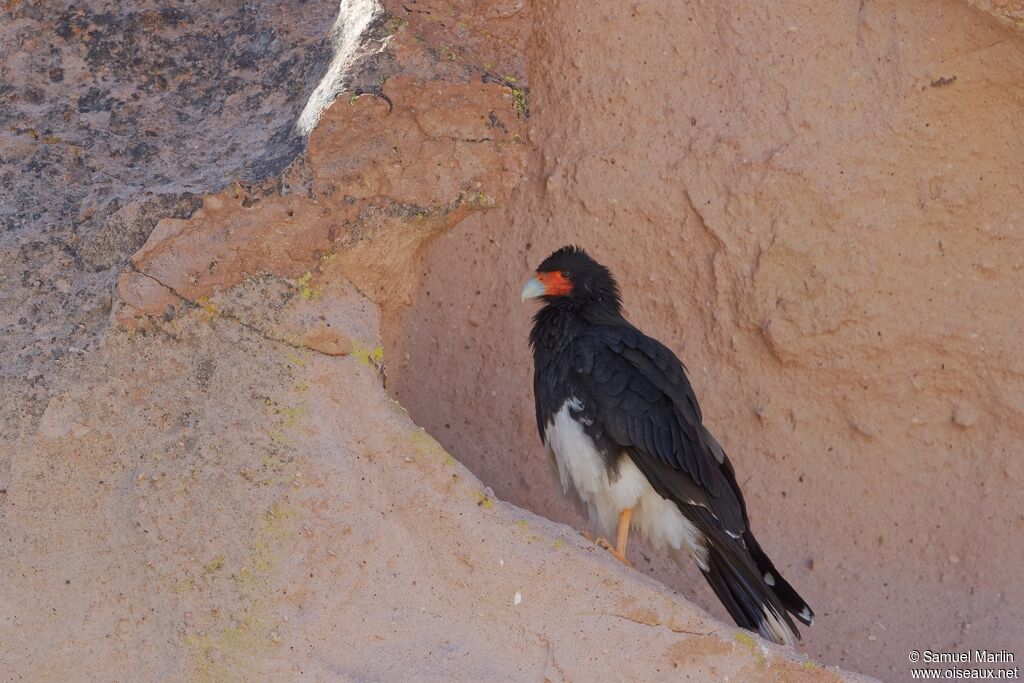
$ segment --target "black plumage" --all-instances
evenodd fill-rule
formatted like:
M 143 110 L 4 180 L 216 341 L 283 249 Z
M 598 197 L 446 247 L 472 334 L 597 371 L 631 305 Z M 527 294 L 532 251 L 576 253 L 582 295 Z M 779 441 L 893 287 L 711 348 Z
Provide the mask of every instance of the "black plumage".
M 790 615 L 809 625 L 814 614 L 777 570 L 754 538 L 733 467 L 722 448 L 703 424 L 701 410 L 682 363 L 670 349 L 639 331 L 622 316 L 619 289 L 610 272 L 577 247 L 563 247 L 547 258 L 538 269 L 536 278 L 524 287 L 524 298 L 541 297 L 545 303 L 535 316 L 530 338 L 535 363 L 534 386 L 538 431 L 562 470 L 563 486 L 568 478 L 593 511 L 613 500 L 629 500 L 619 493 L 604 495 L 572 471 L 572 458 L 592 447 L 606 470 L 608 487 L 613 487 L 630 461 L 658 496 L 674 503 L 700 548 L 692 552 L 710 585 L 737 624 L 782 643 L 800 637 Z M 657 530 L 658 519 L 633 517 L 633 528 Z M 558 417 L 563 409 L 576 426 L 565 427 Z

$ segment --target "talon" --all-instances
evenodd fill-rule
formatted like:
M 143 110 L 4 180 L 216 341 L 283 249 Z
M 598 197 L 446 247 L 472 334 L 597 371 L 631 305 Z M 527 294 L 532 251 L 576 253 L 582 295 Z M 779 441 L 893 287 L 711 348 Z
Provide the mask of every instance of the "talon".
M 585 531 L 579 531 L 578 533 L 585 538 L 592 541 L 596 546 L 609 551 L 614 557 L 627 566 L 632 567 L 632 565 L 626 557 L 626 548 L 629 530 L 632 514 L 632 508 L 626 508 L 620 512 L 617 531 L 617 544 L 614 546 L 606 539 L 602 537 L 593 538 Z
M 618 550 L 619 549 L 609 547 L 608 549 L 611 554 L 617 559 L 628 567 L 632 567 L 631 563 L 626 557 L 625 553 Z
M 606 550 L 614 557 L 627 566 L 632 567 L 632 564 L 627 560 L 624 549 L 620 549 L 613 546 L 604 537 L 598 537 L 593 541 L 596 546 Z

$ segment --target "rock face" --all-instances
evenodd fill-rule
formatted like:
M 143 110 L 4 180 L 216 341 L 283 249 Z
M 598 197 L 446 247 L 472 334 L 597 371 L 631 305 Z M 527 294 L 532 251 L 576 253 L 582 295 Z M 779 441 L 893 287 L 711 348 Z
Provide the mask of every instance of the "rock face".
M 1023 533 L 1020 444 L 1024 433 L 1024 319 L 1018 297 L 1024 285 L 1021 192 L 1024 175 L 1024 40 L 1019 32 L 962 3 L 883 2 L 830 5 L 734 3 L 539 2 L 529 45 L 529 135 L 536 148 L 526 179 L 506 207 L 465 221 L 432 244 L 422 263 L 414 306 L 384 320 L 386 347 L 394 348 L 388 384 L 416 421 L 509 501 L 582 527 L 551 484 L 534 426 L 526 336 L 533 307 L 518 304 L 519 287 L 548 252 L 566 242 L 582 243 L 619 275 L 630 320 L 676 349 L 688 366 L 709 424 L 732 456 L 764 546 L 820 616 L 804 644 L 816 658 L 894 680 L 905 678 L 909 649 L 1013 648 L 1024 640 L 1024 545 L 1010 541 Z M 714 612 L 724 614 L 696 571 L 681 573 L 668 561 L 637 548 L 633 562 Z
M 146 2 L 119 12 L 88 2 L 57 15 L 29 3 L 6 3 L 0 33 L 3 129 L 0 276 L 4 406 L 0 459 L 1 675 L 23 680 L 679 680 L 858 680 L 718 622 L 661 585 L 622 566 L 573 531 L 504 502 L 441 447 L 385 391 L 379 310 L 396 316 L 418 285 L 411 266 L 424 243 L 469 216 L 507 204 L 527 162 L 525 52 L 532 9 L 521 3 L 375 3 L 345 0 L 339 21 L 327 3 L 246 4 L 238 10 Z
M 144 243 L 160 218 L 188 217 L 201 203 L 202 195 L 241 177 L 258 179 L 279 173 L 303 148 L 291 130 L 331 53 L 326 39 L 338 8 L 330 3 L 304 3 L 301 15 L 282 3 L 264 2 L 208 7 L 186 2 L 139 2 L 118 10 L 103 2 L 79 2 L 61 9 L 44 3 L 10 2 L 0 6 L 0 328 L 0 392 L 7 398 L 0 406 L 0 439 L 7 448 L 15 434 L 32 429 L 65 370 L 97 345 L 108 324 L 114 286 L 125 261 Z M 10 462 L 0 453 L 0 487 Z
M 347 285 L 310 302 L 299 287 L 265 276 L 161 325 L 158 332 L 109 334 L 75 382 L 50 400 L 34 435 L 28 435 L 14 457 L 4 516 L 5 598 L 0 633 L 5 644 L 0 673 L 29 680 L 109 679 L 111 670 L 130 680 L 675 680 L 683 673 L 700 680 L 850 680 L 713 620 L 657 583 L 640 577 L 567 528 L 502 502 L 410 419 L 382 388 L 375 306 Z M 266 337 L 237 319 L 239 310 L 264 311 L 268 300 L 278 302 L 278 315 L 266 326 L 295 330 L 287 321 L 326 318 L 352 338 L 344 355 L 330 355 Z
M 968 0 L 968 4 L 981 10 L 989 13 L 1005 25 L 1018 31 L 1024 31 L 1024 3 L 1019 0 Z

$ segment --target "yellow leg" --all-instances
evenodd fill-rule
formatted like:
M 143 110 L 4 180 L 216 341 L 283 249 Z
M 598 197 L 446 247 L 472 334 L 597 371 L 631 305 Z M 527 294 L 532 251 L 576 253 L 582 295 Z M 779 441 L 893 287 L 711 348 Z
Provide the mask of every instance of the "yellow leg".
M 626 557 L 626 550 L 632 512 L 632 508 L 627 508 L 620 512 L 617 533 L 617 542 L 615 547 L 611 546 L 605 538 L 599 538 L 595 540 L 595 544 L 608 550 L 616 558 L 628 566 L 632 566 Z
M 632 508 L 626 508 L 620 514 L 617 533 L 617 541 L 616 548 L 611 551 L 616 558 L 628 565 L 630 564 L 626 558 L 626 550 L 632 512 Z

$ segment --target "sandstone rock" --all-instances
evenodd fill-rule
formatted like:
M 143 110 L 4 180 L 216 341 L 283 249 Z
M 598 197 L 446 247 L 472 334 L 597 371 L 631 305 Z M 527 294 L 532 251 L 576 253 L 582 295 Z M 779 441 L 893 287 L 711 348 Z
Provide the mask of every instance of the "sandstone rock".
M 266 294 L 286 282 L 239 285 L 229 302 L 191 309 L 148 334 L 112 331 L 77 381 L 46 409 L 38 434 L 25 436 L 14 461 L 4 511 L 4 575 L 8 577 L 0 635 L 5 645 L 0 670 L 5 677 L 69 680 L 109 677 L 111 670 L 136 680 L 346 679 L 459 680 L 676 680 L 682 674 L 701 679 L 864 680 L 796 660 L 790 652 L 716 622 L 661 586 L 626 568 L 568 528 L 491 498 L 483 484 L 416 425 L 383 390 L 374 353 L 337 356 L 301 347 L 302 330 L 279 330 L 283 343 L 223 315 L 223 309 L 255 312 L 273 308 Z M 288 286 L 282 303 L 296 321 L 316 318 L 322 310 L 368 348 L 378 346 L 373 305 L 341 281 L 313 299 Z
M 525 156 L 523 123 L 510 85 L 450 73 L 447 67 L 424 68 L 407 55 L 395 61 L 380 92 L 355 95 L 322 113 L 309 141 L 308 153 L 294 173 L 306 176 L 309 187 L 305 193 L 248 192 L 239 184 L 204 199 L 203 207 L 188 218 L 161 221 L 132 260 L 134 267 L 192 302 L 239 283 L 247 274 L 269 273 L 293 278 L 317 266 L 324 257 L 337 255 L 335 267 L 383 305 L 402 303 L 409 283 L 404 266 L 428 238 L 474 211 L 492 208 L 507 199 L 519 179 Z M 414 29 L 401 27 L 400 36 Z
M 173 311 L 182 304 L 182 299 L 169 288 L 152 277 L 133 270 L 125 270 L 119 275 L 117 293 L 122 303 L 130 307 L 133 315 L 143 315 L 160 316 Z M 120 316 L 119 321 L 124 325 L 129 325 L 133 316 Z
M 9 465 L 9 439 L 34 426 L 74 360 L 68 349 L 94 348 L 110 322 L 111 294 L 127 258 L 144 242 L 158 218 L 189 216 L 195 197 L 228 185 L 236 176 L 259 180 L 277 174 L 298 155 L 303 143 L 291 130 L 330 53 L 325 39 L 339 9 L 334 2 L 306 2 L 300 12 L 288 4 L 265 2 L 201 7 L 185 3 L 145 0 L 118 6 L 92 0 L 59 6 L 30 2 L 0 4 L 0 358 L 0 423 L 0 483 Z M 66 292 L 55 286 L 62 276 L 72 285 Z
M 992 15 L 1005 25 L 1019 31 L 1024 31 L 1024 3 L 1019 0 L 968 0 L 968 4 Z

